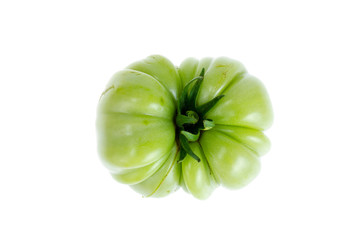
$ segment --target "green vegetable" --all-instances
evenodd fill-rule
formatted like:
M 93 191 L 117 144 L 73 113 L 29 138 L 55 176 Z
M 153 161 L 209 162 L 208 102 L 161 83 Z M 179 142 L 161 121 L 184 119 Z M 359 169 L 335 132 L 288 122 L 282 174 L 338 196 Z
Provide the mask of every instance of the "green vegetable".
M 245 186 L 258 174 L 260 166 L 259 157 L 268 152 L 270 145 L 269 139 L 261 132 L 271 126 L 273 117 L 271 105 L 267 92 L 260 81 L 247 73 L 243 65 L 237 61 L 223 57 L 214 59 L 206 58 L 199 60 L 191 58 L 184 60 L 179 67 L 175 67 L 169 60 L 161 56 L 151 56 L 143 60 L 132 64 L 112 77 L 101 96 L 98 107 L 97 118 L 98 150 L 104 164 L 116 180 L 129 185 L 136 191 L 145 196 L 162 197 L 174 192 L 181 186 L 195 197 L 201 199 L 206 199 L 218 185 L 233 189 Z

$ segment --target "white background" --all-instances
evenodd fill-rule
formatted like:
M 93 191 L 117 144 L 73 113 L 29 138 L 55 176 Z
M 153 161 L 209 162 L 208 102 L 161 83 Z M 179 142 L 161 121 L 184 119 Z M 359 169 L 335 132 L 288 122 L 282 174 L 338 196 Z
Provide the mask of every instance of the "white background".
M 12 1 L 0 2 L 0 123 L 0 239 L 280 239 L 362 239 L 362 127 L 361 105 L 362 101 L 362 8 L 359 1 L 226 1 Z M 252 183 L 243 189 L 235 191 L 218 188 L 207 201 L 199 201 L 180 190 L 169 197 L 160 199 L 143 198 L 128 187 L 113 180 L 99 160 L 96 149 L 95 122 L 97 101 L 108 79 L 117 71 L 129 64 L 152 54 L 164 55 L 177 65 L 186 57 L 227 56 L 243 61 L 249 72 L 262 80 L 270 93 L 275 113 L 274 126 L 266 132 L 272 142 L 272 149 L 262 160 L 262 171 Z

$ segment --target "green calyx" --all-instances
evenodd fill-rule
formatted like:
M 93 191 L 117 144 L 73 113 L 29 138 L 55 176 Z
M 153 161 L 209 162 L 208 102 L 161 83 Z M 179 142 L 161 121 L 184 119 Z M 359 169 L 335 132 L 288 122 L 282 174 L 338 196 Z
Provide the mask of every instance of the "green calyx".
M 188 154 L 200 163 L 200 159 L 192 150 L 189 143 L 198 141 L 201 131 L 209 130 L 215 126 L 214 122 L 210 119 L 205 118 L 206 113 L 213 108 L 216 104 L 224 95 L 220 95 L 216 97 L 208 102 L 200 106 L 196 106 L 196 102 L 197 96 L 204 78 L 205 69 L 203 68 L 199 76 L 191 80 L 184 88 L 178 101 L 177 108 L 177 114 L 175 120 L 177 128 L 177 134 L 179 142 L 180 148 L 180 157 L 178 162 L 181 162 L 186 156 Z

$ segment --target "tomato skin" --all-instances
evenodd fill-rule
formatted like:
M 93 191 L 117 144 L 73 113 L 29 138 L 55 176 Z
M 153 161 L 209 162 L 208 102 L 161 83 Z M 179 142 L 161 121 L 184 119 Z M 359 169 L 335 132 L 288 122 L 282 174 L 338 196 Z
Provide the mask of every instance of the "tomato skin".
M 149 196 L 156 197 L 163 197 L 175 191 L 179 188 L 181 169 L 181 165 L 177 164 L 178 150 L 175 144 L 171 150 L 169 155 L 168 155 L 166 160 L 158 170 L 151 176 L 145 180 L 140 183 L 131 186 L 134 190 L 147 197 Z
M 199 199 L 207 199 L 218 185 L 215 180 L 208 163 L 202 151 L 201 147 L 199 143 L 192 143 L 191 147 L 198 156 L 201 156 L 201 161 L 199 162 L 195 161 L 192 157 L 188 156 L 185 159 L 182 163 L 182 175 L 185 186 L 188 192 L 189 192 L 194 196 Z
M 246 146 L 238 141 L 219 131 L 211 130 L 204 133 L 204 135 L 200 141 L 201 145 L 204 150 L 206 158 L 207 158 L 212 169 L 215 177 L 219 183 L 228 188 L 235 189 L 243 187 L 255 177 L 259 171 L 260 167 L 260 163 L 257 154 L 256 154 Z
M 161 56 L 155 55 L 129 65 L 126 69 L 117 73 L 111 78 L 99 100 L 96 125 L 97 129 L 99 156 L 116 181 L 129 185 L 144 196 L 163 197 L 175 191 L 181 186 L 198 199 L 207 199 L 218 185 L 233 189 L 245 186 L 256 176 L 260 168 L 260 157 L 268 152 L 271 143 L 262 131 L 271 127 L 273 119 L 272 109 L 268 95 L 262 83 L 254 77 L 248 74 L 244 66 L 237 61 L 224 57 L 214 59 L 206 58 L 199 60 L 190 57 L 176 67 L 167 59 Z M 188 154 L 180 163 L 180 144 L 177 138 L 179 134 L 175 121 L 177 106 L 181 93 L 186 85 L 200 73 L 203 68 L 205 73 L 196 101 L 197 106 L 204 104 L 221 94 L 225 95 L 204 115 L 205 119 L 211 119 L 216 125 L 210 129 L 201 131 L 199 139 L 195 142 L 190 142 L 191 149 L 200 159 L 199 163 Z
M 98 134 L 98 146 L 101 157 L 112 172 L 130 168 L 136 168 L 144 166 L 156 161 L 170 150 L 173 144 L 175 132 L 173 122 L 173 116 L 175 109 L 172 98 L 167 90 L 149 75 L 131 70 L 124 70 L 114 75 L 110 82 L 109 90 L 101 97 L 98 108 L 97 124 Z M 163 131 L 160 132 L 161 127 Z

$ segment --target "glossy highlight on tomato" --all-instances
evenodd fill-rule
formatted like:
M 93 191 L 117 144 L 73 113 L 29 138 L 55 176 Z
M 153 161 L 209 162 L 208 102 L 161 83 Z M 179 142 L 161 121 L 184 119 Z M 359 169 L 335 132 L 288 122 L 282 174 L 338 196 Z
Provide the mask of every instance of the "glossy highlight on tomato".
M 265 88 L 259 80 L 248 73 L 240 62 L 226 57 L 197 59 L 189 58 L 185 60 L 177 67 L 163 56 L 155 55 L 134 63 L 114 75 L 108 83 L 99 100 L 96 123 L 98 142 L 98 151 L 103 163 L 117 181 L 129 185 L 134 190 L 147 197 L 163 197 L 175 191 L 181 187 L 198 199 L 207 199 L 218 185 L 233 189 L 237 189 L 246 185 L 258 174 L 260 167 L 260 157 L 269 151 L 270 141 L 262 132 L 271 126 L 273 119 L 271 103 Z

